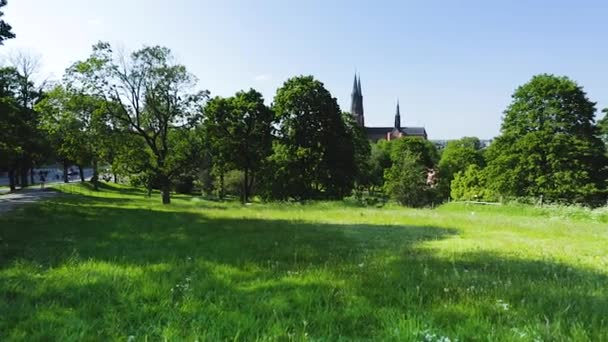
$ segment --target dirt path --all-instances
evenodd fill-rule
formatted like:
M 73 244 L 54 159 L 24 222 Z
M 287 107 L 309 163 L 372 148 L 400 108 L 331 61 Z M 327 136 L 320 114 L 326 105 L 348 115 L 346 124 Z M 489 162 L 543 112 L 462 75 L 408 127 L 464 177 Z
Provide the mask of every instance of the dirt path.
M 58 195 L 58 192 L 50 190 L 34 189 L 26 189 L 13 193 L 5 194 L 0 196 L 0 214 L 7 212 L 19 206 L 24 204 L 33 203 L 39 200 L 52 197 Z

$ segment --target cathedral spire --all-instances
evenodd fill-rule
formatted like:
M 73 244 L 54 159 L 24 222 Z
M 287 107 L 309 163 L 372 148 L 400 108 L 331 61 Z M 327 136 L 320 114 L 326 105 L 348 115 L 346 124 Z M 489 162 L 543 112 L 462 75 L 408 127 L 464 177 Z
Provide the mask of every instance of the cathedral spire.
M 355 71 L 355 75 L 353 83 L 353 87 L 351 107 L 351 114 L 359 126 L 364 127 L 364 117 L 363 102 L 363 98 L 361 89 L 361 85 L 360 76 L 359 77 Z
M 397 104 L 396 109 L 395 120 L 394 125 L 396 129 L 400 130 L 401 128 L 401 119 L 400 112 L 399 99 L 397 99 Z

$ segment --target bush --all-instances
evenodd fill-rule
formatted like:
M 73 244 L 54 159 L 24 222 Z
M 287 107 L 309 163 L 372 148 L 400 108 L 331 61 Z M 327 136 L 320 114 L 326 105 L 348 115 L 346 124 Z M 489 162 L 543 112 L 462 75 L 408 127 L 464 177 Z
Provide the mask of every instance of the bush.
M 243 195 L 243 189 L 244 175 L 242 171 L 232 170 L 225 173 L 224 178 L 224 185 L 226 193 L 227 194 L 239 197 Z

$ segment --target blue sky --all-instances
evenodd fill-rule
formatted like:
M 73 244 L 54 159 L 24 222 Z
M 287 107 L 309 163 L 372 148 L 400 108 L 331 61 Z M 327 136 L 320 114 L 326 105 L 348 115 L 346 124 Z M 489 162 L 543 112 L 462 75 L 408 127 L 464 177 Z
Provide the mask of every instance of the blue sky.
M 69 64 L 88 55 L 92 44 L 101 39 L 132 51 L 144 45 L 163 45 L 171 48 L 180 61 L 199 77 L 199 87 L 212 91 L 212 95 L 228 96 L 239 90 L 252 87 L 262 92 L 270 104 L 277 88 L 290 76 L 310 73 L 323 82 L 338 100 L 342 110 L 349 110 L 353 76 L 355 69 L 361 74 L 367 125 L 392 125 L 396 101 L 400 100 L 403 125 L 424 125 L 431 139 L 456 138 L 467 135 L 490 138 L 498 134 L 502 115 L 515 88 L 539 73 L 566 75 L 583 85 L 591 100 L 598 102 L 598 108 L 608 107 L 608 1 L 517 0 L 507 1 L 326 1 L 164 0 L 117 0 L 95 1 L 73 0 L 10 0 L 4 10 L 6 19 L 13 27 L 17 37 L 0 50 L 26 49 L 42 56 L 43 75 L 58 78 Z

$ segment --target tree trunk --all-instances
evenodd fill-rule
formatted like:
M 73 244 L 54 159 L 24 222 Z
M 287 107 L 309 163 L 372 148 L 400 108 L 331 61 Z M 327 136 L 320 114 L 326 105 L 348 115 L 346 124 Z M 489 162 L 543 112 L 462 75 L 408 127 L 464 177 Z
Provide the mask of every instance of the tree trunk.
M 94 189 L 96 192 L 99 188 L 99 181 L 98 164 L 97 159 L 94 159 L 92 164 L 93 168 L 93 174 L 91 180 L 92 183 L 94 187 Z
M 249 174 L 248 169 L 245 169 L 244 172 L 243 192 L 242 197 L 242 202 L 243 204 L 247 203 L 248 199 L 248 178 Z
M 28 170 L 27 168 L 23 168 L 20 170 L 21 176 L 21 188 L 27 187 L 28 185 Z
M 16 189 L 15 174 L 15 170 L 12 168 L 11 168 L 8 173 L 9 182 L 10 192 L 14 192 Z
M 79 173 L 82 184 L 83 183 L 85 182 L 85 178 L 83 170 L 83 167 L 80 165 L 78 165 Z
M 158 182 L 160 186 L 161 194 L 162 204 L 166 205 L 170 204 L 171 201 L 170 196 L 171 182 L 168 176 L 164 175 L 157 175 L 151 179 L 155 180 L 154 184 L 158 180 Z M 150 189 L 152 186 L 152 182 L 151 180 Z
M 116 185 L 118 182 L 118 178 L 117 174 L 114 173 L 113 176 L 113 180 Z
M 222 200 L 223 200 L 225 195 L 224 182 L 224 173 L 223 170 L 220 174 L 220 184 L 219 199 Z
M 170 191 L 167 186 L 167 188 L 162 189 L 162 204 L 166 205 L 170 204 L 171 200 L 170 199 Z
M 170 199 L 170 184 L 168 180 L 166 181 L 164 181 L 162 187 L 161 186 L 162 204 L 166 205 L 169 204 L 170 204 L 171 200 Z
M 35 185 L 35 172 L 33 166 L 30 170 L 30 183 L 31 185 Z
M 64 183 L 69 183 L 68 168 L 68 162 L 66 161 L 64 161 L 63 166 L 63 177 Z

